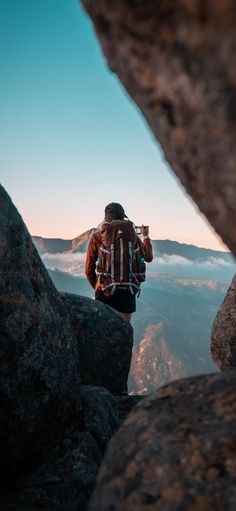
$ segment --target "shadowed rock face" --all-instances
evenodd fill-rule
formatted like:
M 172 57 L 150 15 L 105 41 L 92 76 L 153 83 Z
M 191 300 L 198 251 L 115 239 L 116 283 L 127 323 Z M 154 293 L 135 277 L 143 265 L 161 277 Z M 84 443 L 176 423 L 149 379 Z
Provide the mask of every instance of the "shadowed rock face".
M 96 386 L 97 387 L 89 386 L 82 386 L 81 396 L 83 407 L 83 417 L 82 426 L 84 430 L 89 432 L 96 440 L 100 450 L 103 453 L 107 446 L 109 440 L 120 425 L 120 407 L 116 397 L 104 388 Z
M 0 186 L 0 360 L 1 368 L 0 391 L 1 414 L 0 427 L 0 459 L 5 478 L 14 481 L 14 472 L 19 470 L 19 464 L 26 465 L 37 464 L 38 459 L 57 441 L 69 426 L 77 424 L 81 414 L 78 360 L 76 341 L 72 333 L 70 322 L 67 312 L 32 242 L 29 234 L 19 214 L 4 189 Z M 3 485 L 8 483 L 1 478 Z
M 3 496 L 0 502 L 0 509 L 6 511 L 36 511 L 40 509 L 44 511 L 85 511 L 90 494 L 94 488 L 98 470 L 107 444 L 111 437 L 121 424 L 128 413 L 141 398 L 135 396 L 115 397 L 103 387 L 81 386 L 81 398 L 83 411 L 80 424 L 73 430 L 67 433 L 56 446 L 51 449 L 43 463 L 32 473 L 25 476 L 20 474 L 18 484 Z
M 236 67 L 235 63 L 236 45 L 236 3 L 232 0 L 220 1 L 154 0 L 114 0 L 111 5 L 110 0 L 82 0 L 91 17 L 111 69 L 116 72 L 131 96 L 141 109 L 150 126 L 161 145 L 166 158 L 188 192 L 225 242 L 236 256 L 236 203 L 235 198 L 236 176 L 235 168 L 236 154 L 235 134 L 236 122 Z
M 127 391 L 127 382 L 131 361 L 133 341 L 133 329 L 128 321 L 110 307 L 92 299 L 66 293 L 67 294 L 60 294 L 70 316 L 72 327 L 76 337 L 78 345 L 79 361 L 79 367 L 81 382 L 86 385 L 98 385 L 104 387 L 114 394 L 120 394 L 124 391 Z
M 1 500 L 0 504 L 3 511 L 38 511 L 39 509 L 43 511 L 84 511 L 95 482 L 99 465 L 102 457 L 96 441 L 92 435 L 88 432 L 74 432 L 73 436 L 67 438 L 59 445 L 52 449 L 47 460 L 33 473 L 26 479 L 21 480 L 19 486 L 15 488 Z
M 133 410 L 124 424 L 111 440 L 99 473 L 97 485 L 89 507 L 89 511 L 106 511 L 110 510 L 117 511 L 144 511 L 148 510 L 163 511 L 234 511 L 236 494 L 235 486 L 236 470 L 236 433 L 235 429 L 236 411 L 235 389 L 236 385 L 236 372 L 226 372 L 180 380 L 164 387 L 158 392 L 147 398 Z
M 220 310 L 218 312 L 212 328 L 211 347 L 211 353 L 214 361 L 221 370 L 224 370 L 236 368 L 236 274 L 235 274 L 232 281 Z

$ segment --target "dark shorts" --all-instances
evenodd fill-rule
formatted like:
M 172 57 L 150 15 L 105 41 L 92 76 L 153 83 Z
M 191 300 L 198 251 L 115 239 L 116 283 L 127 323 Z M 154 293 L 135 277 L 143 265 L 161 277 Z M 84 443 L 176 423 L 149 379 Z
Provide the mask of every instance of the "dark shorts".
M 114 294 L 110 296 L 106 296 L 102 291 L 95 291 L 95 299 L 104 303 L 110 306 L 119 312 L 128 313 L 132 313 L 136 311 L 136 300 L 135 295 L 132 295 L 129 291 L 125 290 L 116 290 Z

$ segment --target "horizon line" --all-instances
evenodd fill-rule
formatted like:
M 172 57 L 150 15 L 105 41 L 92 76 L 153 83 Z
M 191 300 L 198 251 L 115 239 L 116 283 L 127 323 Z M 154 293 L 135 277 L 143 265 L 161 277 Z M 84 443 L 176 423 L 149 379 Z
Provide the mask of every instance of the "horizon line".
M 215 252 L 219 252 L 232 254 L 232 253 L 228 247 L 226 247 L 226 250 L 221 250 L 209 247 L 206 247 L 202 246 L 189 242 L 190 243 L 177 241 L 176 239 L 171 239 L 167 238 L 163 239 L 154 239 L 150 237 L 150 240 L 154 242 L 159 241 L 164 241 L 162 242 L 168 241 L 173 243 L 177 243 L 180 245 L 184 245 L 191 246 L 204 250 L 210 250 Z M 31 235 L 32 238 L 40 238 L 46 240 L 53 240 L 72 241 L 81 236 L 82 236 L 91 230 L 97 228 L 91 228 L 78 235 L 73 238 L 51 237 L 47 237 L 39 235 Z

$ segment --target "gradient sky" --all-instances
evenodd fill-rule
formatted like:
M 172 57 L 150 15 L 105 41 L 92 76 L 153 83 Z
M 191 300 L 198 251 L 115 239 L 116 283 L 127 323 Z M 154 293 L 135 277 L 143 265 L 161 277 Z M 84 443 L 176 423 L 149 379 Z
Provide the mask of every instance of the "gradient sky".
M 1 182 L 5 187 L 20 211 L 31 234 L 49 237 L 73 238 L 101 221 L 105 205 L 112 201 L 121 202 L 130 218 L 137 224 L 149 224 L 152 239 L 174 239 L 178 241 L 224 250 L 224 246 L 184 191 L 163 158 L 161 150 L 136 106 L 130 99 L 116 77 L 108 69 L 89 20 L 77 0 L 0 0 L 0 67 L 1 71 L 0 90 L 0 148 Z

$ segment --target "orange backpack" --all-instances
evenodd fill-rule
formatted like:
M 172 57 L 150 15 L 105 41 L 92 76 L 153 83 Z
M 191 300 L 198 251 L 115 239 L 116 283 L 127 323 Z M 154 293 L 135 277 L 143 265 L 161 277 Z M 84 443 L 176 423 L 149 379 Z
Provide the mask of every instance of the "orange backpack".
M 140 292 L 140 283 L 145 281 L 145 273 L 146 269 L 145 260 L 145 254 L 131 221 L 127 220 L 114 220 L 110 222 L 104 222 L 101 227 L 101 238 L 102 242 L 98 251 L 98 258 L 96 264 L 96 271 L 98 286 L 107 296 L 113 295 L 116 289 L 120 289 L 129 291 L 133 294 Z

